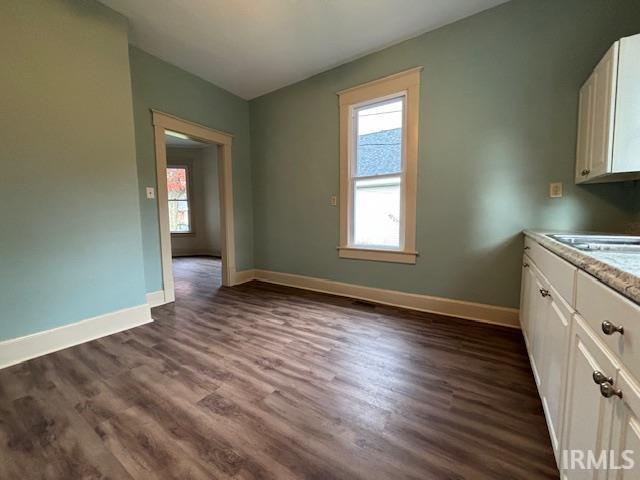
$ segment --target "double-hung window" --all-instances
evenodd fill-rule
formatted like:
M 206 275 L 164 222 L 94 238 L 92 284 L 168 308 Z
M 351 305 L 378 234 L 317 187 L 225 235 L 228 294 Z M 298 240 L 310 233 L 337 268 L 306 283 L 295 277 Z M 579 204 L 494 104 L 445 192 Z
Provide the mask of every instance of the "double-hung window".
M 416 200 L 418 100 L 421 68 L 404 72 L 340 92 L 341 189 L 340 193 L 341 217 L 339 253 L 341 257 L 406 263 L 415 263 L 415 220 Z
M 169 166 L 167 170 L 168 211 L 169 215 L 170 232 L 173 234 L 178 233 L 191 233 L 192 231 L 190 208 L 189 179 L 188 170 L 186 166 Z

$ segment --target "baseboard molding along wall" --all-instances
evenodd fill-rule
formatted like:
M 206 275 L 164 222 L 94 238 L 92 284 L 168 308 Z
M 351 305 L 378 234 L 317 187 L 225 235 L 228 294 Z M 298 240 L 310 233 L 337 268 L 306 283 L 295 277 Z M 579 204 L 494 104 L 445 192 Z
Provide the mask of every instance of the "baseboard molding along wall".
M 256 270 L 251 269 L 249 270 L 236 271 L 233 276 L 233 285 L 237 285 L 251 281 L 256 279 L 255 274 Z
M 160 291 L 151 292 L 147 293 L 146 296 L 147 302 L 151 308 L 159 306 L 167 303 L 165 300 L 164 290 L 158 290 Z
M 263 270 L 245 270 L 234 273 L 234 286 L 254 280 L 368 301 L 387 305 L 466 319 L 514 328 L 519 328 L 519 310 L 511 308 L 376 288 L 287 273 Z M 0 369 L 37 357 L 152 322 L 150 307 L 161 305 L 165 303 L 164 291 L 157 291 L 146 294 L 148 303 L 91 318 L 75 323 L 21 337 L 0 342 Z
M 86 319 L 79 322 L 13 339 L 0 342 L 0 369 L 31 359 L 99 338 L 148 323 L 153 322 L 148 304 L 137 306 Z
M 376 288 L 287 273 L 256 269 L 237 272 L 235 276 L 236 284 L 244 283 L 254 279 L 269 283 L 293 287 L 373 302 L 391 306 L 455 317 L 519 329 L 519 310 L 517 309 L 418 294 Z

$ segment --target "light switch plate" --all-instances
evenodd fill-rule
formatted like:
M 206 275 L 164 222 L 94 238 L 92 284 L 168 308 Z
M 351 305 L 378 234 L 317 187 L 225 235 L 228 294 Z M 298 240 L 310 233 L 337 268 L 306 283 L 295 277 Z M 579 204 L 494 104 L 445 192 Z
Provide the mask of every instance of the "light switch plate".
M 563 195 L 563 184 L 560 182 L 553 182 L 549 184 L 549 197 L 552 198 L 561 198 Z
M 337 197 L 334 195 L 330 197 L 330 205 L 333 206 L 337 206 Z
M 155 197 L 155 192 L 153 187 L 146 187 L 146 195 L 147 199 L 154 199 Z

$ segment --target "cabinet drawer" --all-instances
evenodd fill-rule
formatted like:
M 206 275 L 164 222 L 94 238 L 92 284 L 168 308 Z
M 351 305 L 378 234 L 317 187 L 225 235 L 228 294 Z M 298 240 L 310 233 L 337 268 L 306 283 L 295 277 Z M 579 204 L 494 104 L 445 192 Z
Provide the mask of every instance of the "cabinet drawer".
M 637 377 L 640 377 L 640 307 L 581 270 L 577 275 L 576 298 L 576 309 L 589 325 L 609 348 L 620 358 L 630 372 Z M 602 326 L 605 321 L 611 322 L 615 326 L 624 328 L 624 334 L 615 332 L 610 335 L 605 334 Z
M 528 237 L 525 237 L 525 249 L 526 253 L 533 261 L 549 282 L 555 289 L 571 307 L 575 307 L 574 298 L 575 276 L 576 276 L 577 268 L 559 257 Z

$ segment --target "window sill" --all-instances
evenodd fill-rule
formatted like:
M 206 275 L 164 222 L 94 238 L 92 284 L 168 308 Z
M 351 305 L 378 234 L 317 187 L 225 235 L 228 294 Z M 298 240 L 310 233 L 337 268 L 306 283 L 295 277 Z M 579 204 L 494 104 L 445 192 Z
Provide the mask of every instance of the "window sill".
M 192 232 L 170 232 L 171 236 L 195 236 L 195 232 L 191 231 Z
M 397 263 L 412 264 L 416 263 L 417 252 L 379 249 L 374 249 L 355 247 L 337 247 L 339 253 L 339 257 L 342 258 L 388 262 Z

